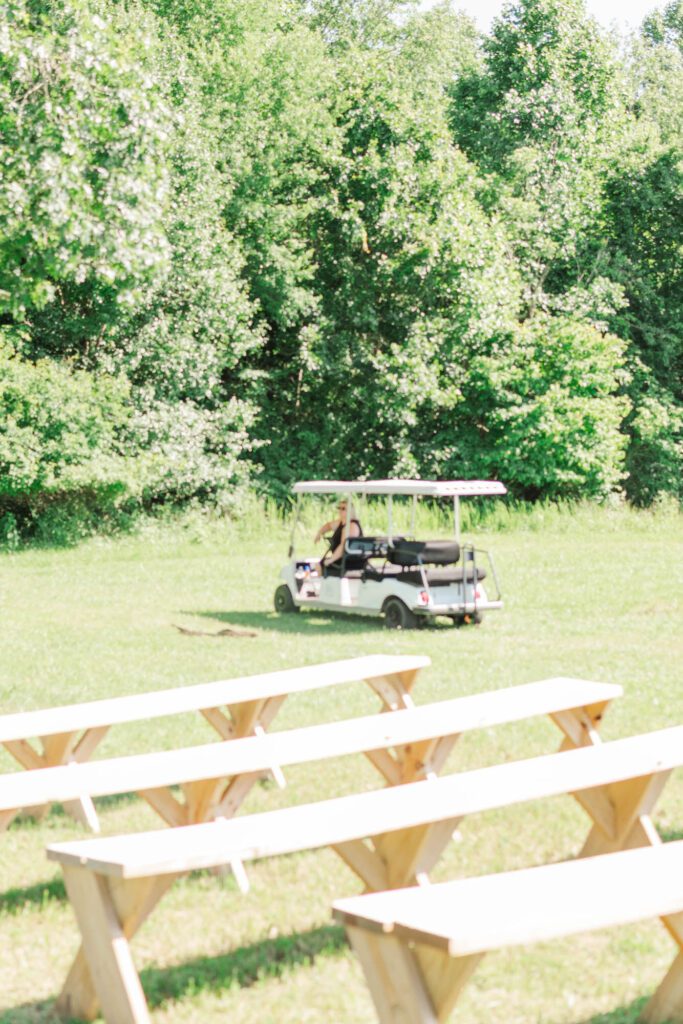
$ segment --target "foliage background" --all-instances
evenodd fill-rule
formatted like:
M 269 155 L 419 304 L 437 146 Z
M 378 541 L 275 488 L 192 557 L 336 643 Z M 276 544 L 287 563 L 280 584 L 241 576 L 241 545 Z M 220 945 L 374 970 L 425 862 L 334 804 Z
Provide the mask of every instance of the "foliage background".
M 195 503 L 232 509 L 250 487 L 281 498 L 294 478 L 372 475 L 498 476 L 521 500 L 603 498 L 616 492 L 639 504 L 681 499 L 683 444 L 683 5 L 673 0 L 629 38 L 610 37 L 587 14 L 582 0 L 509 0 L 486 38 L 445 1 L 426 11 L 399 0 L 5 0 L 0 5 L 0 541 L 16 543 L 22 535 L 57 535 L 125 524 L 141 510 Z

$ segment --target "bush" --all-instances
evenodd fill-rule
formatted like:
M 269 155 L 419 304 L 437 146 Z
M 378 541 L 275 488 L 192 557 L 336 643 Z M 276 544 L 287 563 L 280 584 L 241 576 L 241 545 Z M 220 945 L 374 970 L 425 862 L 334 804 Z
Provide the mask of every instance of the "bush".
M 460 429 L 460 449 L 470 471 L 507 480 L 516 496 L 526 498 L 600 498 L 619 487 L 624 475 L 626 439 L 620 428 L 631 404 L 622 391 L 626 376 L 624 369 L 624 343 L 618 338 L 564 318 L 536 317 L 493 346 L 489 354 L 475 360 L 460 410 L 468 414 Z
M 0 341 L 0 513 L 3 517 L 3 538 L 6 542 L 43 510 L 67 497 L 88 496 L 99 505 L 114 505 L 126 493 L 130 472 L 127 458 L 119 447 L 118 434 L 130 417 L 127 384 L 122 380 L 71 368 L 68 364 L 46 359 L 31 363 L 21 358 L 7 342 Z
M 637 505 L 649 505 L 669 496 L 675 500 L 683 500 L 683 408 L 674 401 L 670 392 L 658 384 L 652 372 L 641 361 L 635 360 L 632 384 L 634 407 L 628 422 L 628 428 L 631 436 L 626 463 L 628 474 L 626 489 L 629 498 Z

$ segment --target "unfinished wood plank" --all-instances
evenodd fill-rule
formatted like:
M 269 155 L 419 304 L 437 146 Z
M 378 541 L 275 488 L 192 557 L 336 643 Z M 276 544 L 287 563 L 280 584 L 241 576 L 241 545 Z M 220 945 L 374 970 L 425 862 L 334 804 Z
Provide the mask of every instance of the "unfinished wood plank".
M 369 686 L 375 691 L 382 701 L 385 710 L 396 710 L 415 706 L 410 692 L 418 673 L 416 669 L 407 672 L 381 676 L 368 680 Z
M 410 885 L 418 884 L 432 869 L 451 840 L 453 832 L 462 819 L 458 817 L 446 817 L 442 820 L 373 836 L 373 842 L 377 852 L 384 864 L 388 883 L 387 888 L 395 889 Z
M 0 832 L 6 830 L 11 822 L 16 816 L 17 812 L 12 810 L 5 811 L 0 811 Z
M 117 1024 L 149 1024 L 150 1020 L 143 991 L 131 957 L 129 947 L 105 883 L 100 877 L 81 869 L 66 867 L 64 874 L 66 887 L 83 936 L 86 959 L 106 1019 Z M 75 1016 L 81 1016 L 80 1007 L 70 1004 L 69 1011 Z
M 73 750 L 73 760 L 80 762 L 87 761 L 108 733 L 110 728 L 107 724 L 99 727 L 86 729 Z
M 368 759 L 380 773 L 388 784 L 392 786 L 400 784 L 402 780 L 401 767 L 388 750 L 382 749 L 365 751 L 365 754 Z
M 683 951 L 680 951 L 657 989 L 640 1014 L 640 1019 L 646 1024 L 682 1024 L 683 1020 Z
M 426 987 L 437 1013 L 439 1024 L 444 1024 L 450 1017 L 461 993 L 482 959 L 484 954 L 476 954 L 468 956 L 453 958 L 447 954 L 435 949 L 417 944 L 413 951 Z
M 32 770 L 46 767 L 46 762 L 44 756 L 36 750 L 27 739 L 7 740 L 2 744 L 23 768 Z
M 683 912 L 681 913 L 667 916 L 662 918 L 663 923 L 674 940 L 683 951 Z
M 156 811 L 165 822 L 175 828 L 189 824 L 186 806 L 179 801 L 168 788 L 162 787 L 151 789 L 140 789 L 136 792 Z
M 385 865 L 375 852 L 368 847 L 362 839 L 330 844 L 331 847 L 360 878 L 364 883 L 368 891 L 379 891 L 390 888 L 389 878 Z
M 539 941 L 683 911 L 683 840 L 658 846 L 510 872 L 343 900 L 335 903 L 335 916 L 354 925 L 363 924 L 378 930 L 393 931 L 407 940 L 425 943 L 458 956 Z
M 178 876 L 168 875 L 163 877 L 138 879 L 132 881 L 116 879 L 104 880 L 107 903 L 113 908 L 122 936 L 119 940 L 120 948 L 125 946 L 124 940 L 130 941 Z M 65 1016 L 73 1016 L 86 1020 L 93 1020 L 98 1014 L 100 1003 L 98 992 L 82 942 L 56 1003 L 58 1014 Z M 127 984 L 125 976 L 118 979 L 119 986 L 125 988 Z M 129 963 L 129 951 L 123 962 Z M 116 965 L 110 965 L 109 970 L 116 970 Z
M 51 734 L 40 737 L 44 752 L 45 765 L 58 765 L 66 763 L 71 760 L 75 748 L 78 740 L 78 730 L 73 730 L 68 732 Z
M 600 790 L 591 790 L 589 794 L 574 793 L 577 799 L 593 818 L 594 825 L 581 851 L 583 857 L 646 845 L 652 845 L 660 841 L 649 818 L 650 814 L 670 775 L 670 769 L 655 774 L 616 781 Z M 595 815 L 599 805 L 602 810 L 605 804 L 610 808 L 611 814 L 608 828 L 604 817 Z
M 185 798 L 186 824 L 193 824 L 210 820 L 215 817 L 225 788 L 225 779 L 210 779 L 183 784 L 182 788 Z
M 562 710 L 551 714 L 552 719 L 565 734 L 565 738 L 559 749 L 566 750 L 575 747 L 594 745 L 601 742 L 598 726 L 603 717 L 606 705 L 595 705 L 592 710 L 587 708 L 569 709 Z
M 224 823 L 225 832 L 214 826 L 185 828 L 171 837 L 164 832 L 153 831 L 134 837 L 123 836 L 56 844 L 47 852 L 51 858 L 79 864 L 83 858 L 96 870 L 114 874 L 176 870 L 180 859 L 187 868 L 212 866 L 221 863 L 221 852 L 228 848 L 247 859 L 376 835 L 518 803 L 573 792 L 577 785 L 591 791 L 597 787 L 607 787 L 621 779 L 658 770 L 666 772 L 683 763 L 683 725 L 603 744 L 460 773 L 433 780 L 335 798 L 310 805 L 252 815 Z M 638 819 L 634 829 L 642 826 L 643 819 Z
M 227 715 L 220 708 L 205 708 L 201 709 L 201 713 L 224 740 L 229 740 L 235 738 L 236 734 L 235 726 Z
M 347 931 L 350 942 L 363 967 L 378 1015 L 380 1024 L 440 1024 L 436 1012 L 414 957 L 408 948 L 391 936 L 378 935 L 348 926 Z
M 371 716 L 299 729 L 179 750 L 137 755 L 55 768 L 0 778 L 0 810 L 79 798 L 85 794 L 92 797 L 120 792 L 147 790 L 208 778 L 263 771 L 274 765 L 295 764 L 373 750 L 394 748 L 501 722 L 518 720 L 531 710 L 538 714 L 569 699 L 570 682 L 576 682 L 578 699 L 607 685 L 568 681 L 562 687 L 554 680 L 552 686 L 529 684 L 531 691 L 522 686 L 393 712 L 389 715 Z M 521 697 L 513 691 L 526 691 Z
M 236 814 L 249 792 L 258 782 L 267 768 L 264 767 L 255 772 L 247 772 L 234 776 L 224 789 L 223 795 L 216 805 L 214 814 L 216 817 L 231 818 Z
M 362 657 L 200 684 L 31 711 L 12 713 L 0 716 L 0 742 L 56 733 L 78 731 L 99 726 L 108 726 L 148 718 L 237 704 L 255 699 L 294 693 L 350 682 L 360 682 L 375 676 L 405 671 L 417 671 L 430 665 L 430 659 L 425 656 L 399 655 L 368 655 Z

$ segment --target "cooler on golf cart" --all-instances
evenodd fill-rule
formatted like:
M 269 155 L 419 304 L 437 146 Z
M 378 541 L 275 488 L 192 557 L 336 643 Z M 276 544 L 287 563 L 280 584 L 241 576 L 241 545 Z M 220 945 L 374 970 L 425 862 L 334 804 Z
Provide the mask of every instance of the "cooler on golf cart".
M 307 481 L 296 483 L 292 489 L 297 499 L 288 563 L 280 573 L 282 582 L 275 592 L 274 604 L 278 612 L 298 612 L 301 607 L 383 617 L 387 628 L 406 629 L 424 625 L 429 618 L 448 616 L 457 624 L 478 623 L 486 611 L 502 608 L 502 598 L 492 554 L 460 539 L 460 501 L 461 497 L 505 495 L 506 487 L 498 481 L 430 481 L 397 479 L 360 481 Z M 319 556 L 297 555 L 295 548 L 302 512 L 302 499 L 307 495 L 335 495 L 345 497 L 349 507 L 344 534 L 343 552 L 338 572 L 332 575 L 321 569 Z M 416 507 L 419 497 L 444 499 L 452 503 L 453 535 L 450 539 L 419 540 L 415 536 Z M 384 534 L 351 536 L 349 526 L 358 511 L 358 500 L 381 495 L 386 499 L 387 526 Z M 410 526 L 402 531 L 394 529 L 394 497 L 411 498 Z M 493 596 L 488 595 L 484 580 L 490 581 Z

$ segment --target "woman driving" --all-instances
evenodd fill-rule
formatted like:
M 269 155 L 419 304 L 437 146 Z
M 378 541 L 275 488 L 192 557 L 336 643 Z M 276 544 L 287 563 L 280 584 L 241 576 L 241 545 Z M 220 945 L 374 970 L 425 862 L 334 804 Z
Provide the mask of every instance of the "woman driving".
M 316 544 L 327 533 L 332 530 L 334 531 L 330 540 L 328 551 L 321 557 L 319 570 L 321 575 L 341 575 L 342 560 L 346 538 L 362 536 L 362 530 L 359 520 L 353 517 L 353 509 L 351 509 L 351 518 L 348 523 L 348 534 L 347 531 L 348 501 L 342 498 L 337 506 L 338 518 L 323 524 L 317 532 L 314 539 Z

